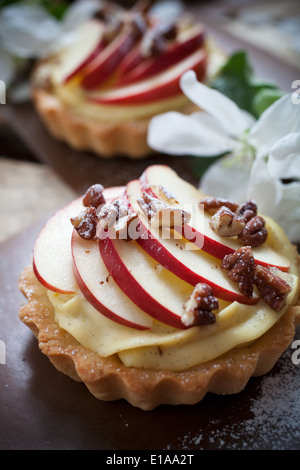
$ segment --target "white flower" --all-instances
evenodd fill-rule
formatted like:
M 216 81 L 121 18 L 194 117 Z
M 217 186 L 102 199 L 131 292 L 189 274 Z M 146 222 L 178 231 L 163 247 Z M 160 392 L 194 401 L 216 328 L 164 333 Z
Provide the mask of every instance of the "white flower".
M 274 218 L 285 230 L 292 242 L 300 242 L 300 105 L 293 104 L 290 94 L 286 94 L 267 109 L 257 121 L 239 108 L 229 98 L 197 81 L 196 74 L 192 71 L 188 71 L 182 77 L 180 82 L 183 93 L 202 110 L 187 116 L 174 111 L 156 116 L 151 120 L 148 136 L 148 143 L 154 150 L 175 155 L 191 155 L 199 157 L 209 157 L 226 154 L 211 165 L 200 181 L 201 188 L 205 193 L 242 202 L 246 199 L 255 199 L 260 212 Z

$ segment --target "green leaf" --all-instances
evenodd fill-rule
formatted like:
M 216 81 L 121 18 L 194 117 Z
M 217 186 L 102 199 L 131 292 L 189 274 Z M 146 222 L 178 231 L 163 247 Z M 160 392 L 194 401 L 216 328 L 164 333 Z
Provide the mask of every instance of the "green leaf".
M 281 90 L 271 89 L 262 88 L 255 96 L 253 100 L 253 108 L 256 114 L 259 116 L 270 106 L 278 99 L 282 97 L 285 94 Z
M 242 50 L 236 52 L 230 56 L 217 75 L 210 80 L 209 84 L 212 88 L 216 89 L 231 99 L 242 109 L 248 112 L 257 118 L 265 108 L 267 103 L 266 96 L 273 97 L 273 101 L 270 99 L 270 104 L 282 95 L 280 91 L 276 85 L 270 81 L 262 80 L 258 79 L 254 76 L 253 71 L 247 52 Z M 256 97 L 261 95 L 261 99 Z

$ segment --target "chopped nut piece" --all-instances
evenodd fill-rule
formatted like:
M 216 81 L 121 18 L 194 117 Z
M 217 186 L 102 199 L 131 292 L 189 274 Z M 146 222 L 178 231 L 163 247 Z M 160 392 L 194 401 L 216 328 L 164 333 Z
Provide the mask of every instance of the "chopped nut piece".
M 92 207 L 88 207 L 87 209 L 83 211 L 76 217 L 70 219 L 72 224 L 78 233 L 82 238 L 90 240 L 95 238 L 98 221 L 98 217 L 96 212 L 96 208 Z
M 255 264 L 253 255 L 252 250 L 250 246 L 245 246 L 238 249 L 233 253 L 225 256 L 222 261 L 221 268 L 228 271 L 228 277 L 233 281 L 238 283 L 240 292 L 247 297 L 251 298 L 253 294 L 254 284 L 254 276 Z
M 113 238 L 118 238 L 126 240 L 132 239 L 132 234 L 137 232 L 129 229 L 130 224 L 133 220 L 137 219 L 137 214 L 130 210 L 128 206 L 127 201 L 120 198 L 112 203 L 108 203 L 102 206 L 99 212 L 99 221 L 97 229 L 97 236 L 101 238 L 105 235 L 105 231 L 110 230 L 109 236 Z
M 131 14 L 130 23 L 130 25 L 133 32 L 137 39 L 142 38 L 145 34 L 147 30 L 147 19 L 143 14 L 139 12 L 135 12 L 132 16 Z
M 161 185 L 159 185 L 158 188 L 160 196 L 161 196 L 170 204 L 179 204 L 175 196 L 170 190 L 165 187 Z
M 213 291 L 211 287 L 204 283 L 198 283 L 195 287 L 190 297 L 183 307 L 183 314 L 181 319 L 182 323 L 186 326 L 200 326 L 215 323 L 216 318 L 212 311 L 219 308 L 218 299 L 213 295 Z
M 253 217 L 257 215 L 257 206 L 255 202 L 253 201 L 246 201 L 243 205 L 242 204 L 237 212 L 238 215 L 242 217 L 245 222 L 247 222 Z
M 155 197 L 151 196 L 144 191 L 143 193 L 143 197 L 138 199 L 137 201 L 140 207 L 151 223 L 153 227 L 167 227 L 172 228 L 175 226 L 181 226 L 189 222 L 191 216 L 190 212 L 181 209 L 170 205 L 162 201 Z
M 238 204 L 229 200 L 228 200 L 221 198 L 209 197 L 207 197 L 199 201 L 199 204 L 203 204 L 204 206 L 204 210 L 210 213 L 211 214 L 215 214 L 219 208 L 220 209 L 223 205 L 224 206 L 228 208 L 233 212 L 235 212 L 238 208 Z
M 165 50 L 166 46 L 166 41 L 163 36 L 154 32 L 151 31 L 144 35 L 144 37 L 142 41 L 141 49 L 142 51 L 142 55 L 147 58 L 158 56 L 160 54 Z
M 94 184 L 87 190 L 83 198 L 83 205 L 87 207 L 90 206 L 97 208 L 99 206 L 105 203 L 105 198 L 103 194 L 103 190 L 104 190 L 103 186 L 100 184 Z
M 220 236 L 223 237 L 229 237 L 233 236 L 238 235 L 242 232 L 245 226 L 243 219 L 238 216 L 227 207 L 223 206 L 210 218 L 209 224 L 212 230 Z
M 254 248 L 259 246 L 264 243 L 267 237 L 268 233 L 267 229 L 265 227 L 265 220 L 260 216 L 254 216 L 247 222 L 242 232 L 240 233 L 239 238 L 243 245 L 248 245 Z
M 278 311 L 285 305 L 287 295 L 288 295 L 291 290 L 290 284 L 276 274 L 281 272 L 275 268 L 268 268 L 261 266 L 257 265 L 255 269 L 255 273 L 254 280 L 256 286 L 259 291 L 262 298 L 273 310 Z
M 177 36 L 178 30 L 177 24 L 173 21 L 171 21 L 164 23 L 164 22 L 160 25 L 159 25 L 157 29 L 164 39 L 167 39 L 168 41 L 175 40 Z

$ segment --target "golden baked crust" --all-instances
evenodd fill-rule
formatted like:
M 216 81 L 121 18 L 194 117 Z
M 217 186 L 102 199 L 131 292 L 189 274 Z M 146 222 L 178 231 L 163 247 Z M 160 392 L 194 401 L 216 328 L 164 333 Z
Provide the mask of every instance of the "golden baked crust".
M 104 122 L 97 122 L 87 118 L 83 118 L 73 113 L 64 106 L 56 96 L 47 90 L 39 89 L 34 89 L 32 95 L 33 101 L 38 112 L 50 133 L 55 139 L 65 141 L 73 148 L 77 150 L 82 150 L 91 151 L 100 156 L 106 158 L 110 158 L 116 155 L 125 155 L 133 159 L 143 158 L 153 152 L 147 144 L 147 132 L 149 119 L 116 123 Z
M 96 398 L 109 401 L 113 400 L 124 399 L 133 405 L 144 410 L 150 410 L 162 404 L 194 404 L 198 402 L 209 392 L 220 394 L 231 394 L 240 392 L 246 385 L 251 376 L 259 376 L 268 372 L 291 343 L 294 337 L 296 327 L 300 322 L 300 299 L 297 305 L 290 307 L 280 320 L 265 334 L 255 342 L 230 351 L 217 359 L 181 372 L 147 370 L 127 367 L 123 365 L 116 355 L 108 358 L 102 358 L 81 345 L 68 333 L 59 327 L 54 318 L 54 309 L 48 299 L 46 289 L 39 283 L 34 274 L 31 267 L 26 267 L 21 275 L 19 283 L 20 289 L 28 299 L 28 303 L 22 307 L 19 314 L 20 318 L 33 332 L 38 339 L 40 349 L 47 356 L 57 369 L 74 379 L 78 381 L 82 381 Z

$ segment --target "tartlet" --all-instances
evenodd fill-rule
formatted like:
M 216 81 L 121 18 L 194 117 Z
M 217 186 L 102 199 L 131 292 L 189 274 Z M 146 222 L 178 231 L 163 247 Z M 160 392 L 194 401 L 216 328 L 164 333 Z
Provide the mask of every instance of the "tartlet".
M 300 320 L 299 285 L 299 256 L 281 229 L 273 220 L 257 215 L 253 201 L 230 210 L 230 217 L 238 219 L 242 227 L 240 233 L 224 235 L 223 211 L 229 207 L 229 201 L 208 198 L 166 166 L 154 165 L 146 170 L 139 180 L 129 182 L 126 188 L 103 188 L 99 185 L 92 186 L 87 193 L 54 215 L 44 227 L 35 244 L 32 265 L 25 268 L 18 284 L 29 302 L 20 309 L 19 317 L 36 335 L 41 350 L 58 369 L 75 380 L 83 382 L 94 396 L 101 400 L 125 399 L 131 404 L 144 410 L 150 410 L 162 404 L 196 404 L 208 393 L 231 394 L 241 392 L 252 376 L 259 376 L 268 372 L 291 343 Z M 243 244 L 243 231 L 256 216 L 264 221 L 260 243 L 247 239 L 247 245 Z M 189 203 L 202 213 L 202 224 L 182 203 L 182 194 L 189 195 Z M 200 251 L 200 238 L 189 238 L 191 232 L 187 229 L 182 238 L 182 230 L 192 226 L 199 233 L 204 227 L 204 243 Z M 222 237 L 216 227 L 216 220 L 221 213 Z M 173 236 L 162 236 L 165 230 Z
M 224 61 L 224 55 L 207 40 L 203 26 L 195 24 L 185 16 L 172 23 L 160 22 L 147 8 L 128 10 L 124 10 L 108 2 L 97 16 L 79 27 L 72 43 L 51 56 L 37 63 L 32 78 L 32 98 L 37 111 L 49 131 L 55 138 L 66 142 L 75 149 L 92 151 L 100 157 L 109 158 L 119 154 L 132 158 L 142 158 L 154 152 L 147 144 L 147 132 L 150 119 L 156 114 L 173 110 L 189 113 L 195 109 L 182 93 L 179 87 L 180 75 L 190 69 L 195 70 L 199 80 L 203 81 L 215 72 Z

